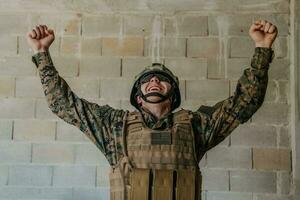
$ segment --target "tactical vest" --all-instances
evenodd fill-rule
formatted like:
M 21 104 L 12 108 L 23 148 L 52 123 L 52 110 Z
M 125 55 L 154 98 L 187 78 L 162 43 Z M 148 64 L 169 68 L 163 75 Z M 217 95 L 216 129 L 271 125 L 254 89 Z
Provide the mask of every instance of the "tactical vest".
M 110 200 L 200 200 L 200 186 L 201 180 L 200 171 L 196 158 L 194 142 L 194 136 L 191 124 L 192 115 L 186 109 L 173 114 L 173 126 L 164 130 L 154 130 L 147 127 L 140 112 L 135 112 L 129 113 L 125 122 L 123 135 L 124 155 L 120 160 L 117 166 L 112 168 L 110 174 Z

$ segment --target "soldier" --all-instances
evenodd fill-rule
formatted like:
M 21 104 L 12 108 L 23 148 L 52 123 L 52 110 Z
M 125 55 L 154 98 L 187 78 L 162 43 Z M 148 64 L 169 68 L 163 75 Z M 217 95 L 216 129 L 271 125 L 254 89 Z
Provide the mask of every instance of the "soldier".
M 196 112 L 182 109 L 176 112 L 172 112 L 181 105 L 180 92 L 178 78 L 167 68 L 162 64 L 154 63 L 146 68 L 137 76 L 133 85 L 129 101 L 137 110 L 133 112 L 115 109 L 107 105 L 100 106 L 77 96 L 60 76 L 54 66 L 48 49 L 55 37 L 53 30 L 49 29 L 44 25 L 37 26 L 27 34 L 28 43 L 34 51 L 33 60 L 38 69 L 45 96 L 51 111 L 66 122 L 79 128 L 99 149 L 106 157 L 111 167 L 110 178 L 110 200 L 174 200 L 200 200 L 200 189 L 201 177 L 198 163 L 207 151 L 221 142 L 239 125 L 248 121 L 262 104 L 265 96 L 268 80 L 268 69 L 274 55 L 271 47 L 277 35 L 277 27 L 266 20 L 258 20 L 249 28 L 249 33 L 256 46 L 250 68 L 246 69 L 237 84 L 234 95 L 212 106 L 201 106 Z

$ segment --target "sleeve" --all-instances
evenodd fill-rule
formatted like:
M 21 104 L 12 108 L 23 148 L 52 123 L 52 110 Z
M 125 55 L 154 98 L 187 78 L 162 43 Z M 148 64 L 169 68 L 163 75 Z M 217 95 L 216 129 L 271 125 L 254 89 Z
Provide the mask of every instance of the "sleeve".
M 52 112 L 64 121 L 77 127 L 90 138 L 92 142 L 96 145 L 107 158 L 110 163 L 114 162 L 115 158 L 113 158 L 116 152 L 114 137 L 112 133 L 112 129 L 113 125 L 121 121 L 121 123 L 124 115 L 125 115 L 125 111 L 121 110 L 116 110 L 107 105 L 101 106 L 78 97 L 71 89 L 64 79 L 60 77 L 52 62 L 49 51 L 35 54 L 32 58 L 37 67 L 46 99 L 49 107 Z
M 251 67 L 244 70 L 243 74 L 238 81 L 234 95 L 218 103 L 211 107 L 209 106 L 202 106 L 194 113 L 193 128 L 196 132 L 195 136 L 196 144 L 202 148 L 198 148 L 199 154 L 203 153 L 218 144 L 226 138 L 239 124 L 247 122 L 263 103 L 268 83 L 268 73 L 269 63 L 271 63 L 274 54 L 271 48 L 265 48 L 257 47 L 251 61 Z

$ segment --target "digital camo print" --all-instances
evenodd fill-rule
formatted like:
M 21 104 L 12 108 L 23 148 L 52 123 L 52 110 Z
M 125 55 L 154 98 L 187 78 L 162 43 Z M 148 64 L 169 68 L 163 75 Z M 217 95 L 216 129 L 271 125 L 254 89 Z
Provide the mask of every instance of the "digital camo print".
M 81 131 L 87 135 L 106 157 L 111 166 L 115 166 L 124 154 L 123 143 L 123 120 L 126 115 L 127 111 L 114 109 L 108 105 L 101 106 L 83 99 L 79 97 L 73 92 L 64 79 L 60 77 L 52 62 L 49 52 L 38 53 L 33 56 L 33 61 L 38 68 L 43 88 L 49 107 L 53 113 L 68 123 L 78 127 Z M 273 57 L 273 51 L 268 48 L 261 48 L 257 47 L 251 62 L 251 67 L 245 70 L 238 82 L 234 95 L 222 101 L 211 107 L 207 106 L 201 106 L 197 111 L 193 112 L 192 124 L 195 135 L 195 142 L 197 157 L 198 162 L 207 150 L 213 147 L 222 141 L 240 124 L 248 121 L 261 105 L 265 96 L 268 80 L 268 73 L 269 64 Z M 147 126 L 153 129 L 163 129 L 172 125 L 172 112 L 158 120 L 151 114 L 145 111 L 141 110 L 144 119 Z

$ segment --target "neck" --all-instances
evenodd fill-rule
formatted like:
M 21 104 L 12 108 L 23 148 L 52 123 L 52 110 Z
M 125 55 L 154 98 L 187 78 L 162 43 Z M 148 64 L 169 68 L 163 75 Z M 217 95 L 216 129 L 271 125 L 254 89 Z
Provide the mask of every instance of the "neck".
M 157 119 L 159 119 L 166 114 L 170 112 L 171 108 L 170 105 L 170 101 L 165 101 L 163 102 L 155 104 L 146 102 L 145 101 L 142 107 L 146 110 L 153 114 Z

